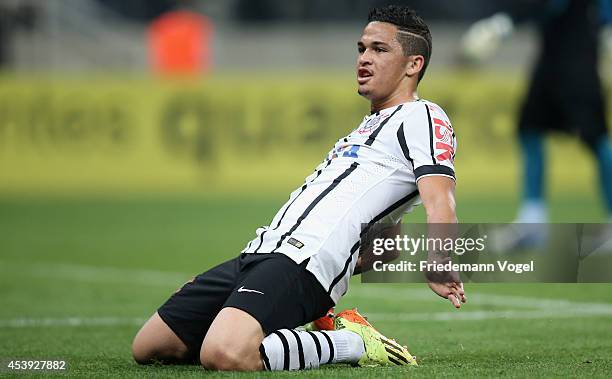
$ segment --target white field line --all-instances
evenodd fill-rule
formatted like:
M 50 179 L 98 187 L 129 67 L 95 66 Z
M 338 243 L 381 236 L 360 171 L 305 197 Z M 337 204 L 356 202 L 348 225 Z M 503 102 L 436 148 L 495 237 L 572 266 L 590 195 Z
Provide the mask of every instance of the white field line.
M 612 303 L 578 302 L 560 299 L 551 299 L 483 294 L 468 294 L 468 304 L 495 306 L 515 309 L 499 310 L 471 311 L 464 309 L 450 312 L 406 313 L 387 312 L 383 313 L 364 311 L 372 321 L 394 322 L 425 321 L 472 321 L 496 319 L 542 319 L 592 317 L 612 317 Z M 426 302 L 437 301 L 443 301 L 426 288 L 422 290 L 414 289 L 406 289 L 381 285 L 361 285 L 353 288 L 349 293 L 350 298 L 372 300 L 389 300 L 410 304 L 410 300 L 416 300 Z
M 131 326 L 136 326 L 143 325 L 146 320 L 145 318 L 113 317 L 67 317 L 63 318 L 19 318 L 0 320 L 0 328 L 17 328 L 40 327 L 75 327 L 98 326 L 120 326 L 124 325 Z
M 498 319 L 507 319 L 511 320 L 573 318 L 588 317 L 612 317 L 612 310 L 579 309 L 574 308 L 561 312 L 554 310 L 539 310 L 527 311 L 523 310 L 497 311 L 468 311 L 446 312 L 416 313 L 373 313 L 365 312 L 370 320 L 376 322 L 395 322 L 399 323 L 408 322 L 457 321 L 476 321 Z M 65 318 L 20 318 L 0 320 L 0 329 L 56 327 L 86 327 L 91 326 L 100 327 L 123 326 L 141 326 L 144 322 L 145 318 L 129 317 L 67 317 Z
M 418 313 L 375 313 L 365 312 L 369 320 L 376 322 L 392 322 L 445 321 L 473 321 L 497 319 L 515 320 L 522 319 L 545 319 L 568 318 L 593 317 L 612 317 L 612 311 L 606 310 L 580 309 L 570 309 L 563 312 L 555 310 L 539 310 L 527 311 L 523 310 L 493 311 L 468 311 L 446 312 Z
M 612 317 L 612 303 L 579 302 L 560 299 L 549 299 L 529 297 L 482 294 L 469 294 L 468 300 L 470 304 L 498 306 L 519 309 L 513 310 L 469 311 L 465 310 L 449 312 L 407 313 L 386 312 L 388 313 L 366 312 L 372 320 L 388 322 L 423 321 L 472 321 L 492 319 L 536 319 L 586 317 Z M 0 272 L 6 270 L 32 276 L 89 282 L 122 283 L 135 285 L 167 287 L 172 290 L 190 278 L 191 274 L 141 269 L 129 269 L 71 264 L 19 264 L 0 261 Z M 114 317 L 68 317 L 64 318 L 30 318 L 0 319 L 0 328 L 51 327 L 60 327 L 140 325 L 144 322 L 144 318 Z M 420 289 L 410 288 L 406 289 L 378 284 L 353 285 L 347 297 L 351 298 L 372 300 L 385 300 L 409 303 L 413 299 L 422 302 L 440 302 L 439 298 L 426 288 Z
M 175 289 L 193 277 L 197 272 L 189 273 L 142 269 L 132 269 L 61 263 L 42 263 L 22 264 L 4 261 L 0 261 L 0 273 L 4 270 L 13 273 L 17 272 L 21 275 L 87 282 L 115 283 L 147 286 L 154 287 L 167 287 L 170 291 Z M 612 303 L 592 303 L 578 302 L 561 299 L 549 299 L 533 297 L 513 296 L 472 293 L 468 293 L 468 299 L 471 304 L 538 309 L 566 309 L 572 307 L 604 307 L 604 309 L 612 309 Z M 404 301 L 417 300 L 425 302 L 439 302 L 439 298 L 423 285 L 423 289 L 408 288 L 404 289 L 382 284 L 353 284 L 347 296 L 349 298 L 382 299 L 396 301 Z
M 33 263 L 23 264 L 11 262 L 0 261 L 0 271 L 17 272 L 21 275 L 26 275 L 32 277 L 44 278 L 94 283 L 106 283 L 127 284 L 157 287 L 167 287 L 170 289 L 175 288 L 186 282 L 197 274 L 141 269 L 127 269 L 111 267 L 85 265 L 61 263 Z
M 612 312 L 612 303 L 606 303 L 580 302 L 561 299 L 553 299 L 505 295 L 495 295 L 480 293 L 471 293 L 467 292 L 468 303 L 478 305 L 489 305 L 513 308 L 520 308 L 540 310 L 553 310 L 558 311 L 574 309 L 588 309 L 597 312 Z M 426 302 L 438 302 L 442 300 L 427 288 L 421 290 L 412 288 L 406 289 L 376 284 L 366 284 L 364 285 L 353 286 L 347 295 L 348 298 L 388 300 L 400 302 L 410 302 L 410 300 L 416 300 Z

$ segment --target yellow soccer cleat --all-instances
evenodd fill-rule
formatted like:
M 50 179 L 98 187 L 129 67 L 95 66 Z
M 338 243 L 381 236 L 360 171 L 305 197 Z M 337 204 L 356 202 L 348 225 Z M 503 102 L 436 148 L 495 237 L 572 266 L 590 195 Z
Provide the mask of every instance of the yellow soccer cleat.
M 341 312 L 335 318 L 334 325 L 336 330 L 340 330 L 345 329 L 358 334 L 364 342 L 365 352 L 357 363 L 360 367 L 393 366 L 417 366 L 416 357 L 412 356 L 405 346 L 401 346 L 395 341 L 384 336 L 379 332 L 361 315 L 354 309 Z

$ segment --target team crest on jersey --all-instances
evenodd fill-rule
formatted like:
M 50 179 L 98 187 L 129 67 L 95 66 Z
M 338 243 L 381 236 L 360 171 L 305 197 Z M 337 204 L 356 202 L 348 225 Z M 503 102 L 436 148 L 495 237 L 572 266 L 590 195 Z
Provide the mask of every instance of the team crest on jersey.
M 378 127 L 381 121 L 385 118 L 386 118 L 386 114 L 380 114 L 370 119 L 362 126 L 357 130 L 357 133 L 362 135 L 364 134 L 368 134 L 370 133 Z

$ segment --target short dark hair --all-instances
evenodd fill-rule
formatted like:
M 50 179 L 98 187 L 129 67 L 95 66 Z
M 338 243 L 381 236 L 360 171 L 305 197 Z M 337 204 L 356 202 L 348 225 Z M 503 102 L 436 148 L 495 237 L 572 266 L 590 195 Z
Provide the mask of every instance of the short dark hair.
M 368 22 L 372 22 L 376 21 L 389 23 L 394 25 L 399 29 L 396 38 L 401 45 L 404 55 L 422 55 L 424 58 L 424 64 L 423 68 L 419 74 L 419 82 L 424 75 L 430 60 L 432 51 L 432 39 L 430 31 L 427 25 L 421 17 L 413 10 L 404 6 L 389 5 L 384 7 L 377 7 L 370 10 L 368 17 Z

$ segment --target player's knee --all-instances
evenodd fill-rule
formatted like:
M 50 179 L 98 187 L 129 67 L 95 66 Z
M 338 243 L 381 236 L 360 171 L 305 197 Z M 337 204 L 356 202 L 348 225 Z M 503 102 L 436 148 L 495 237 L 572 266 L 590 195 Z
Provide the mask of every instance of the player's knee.
M 187 359 L 187 350 L 173 346 L 152 344 L 141 339 L 137 336 L 134 340 L 132 346 L 132 355 L 134 360 L 139 364 L 149 364 L 157 362 L 160 363 L 174 363 L 181 362 Z
M 205 369 L 223 371 L 250 371 L 257 370 L 258 368 L 257 362 L 252 362 L 250 358 L 251 354 L 244 354 L 240 349 L 236 349 L 226 345 L 220 344 L 209 344 L 203 346 L 200 353 L 200 363 Z
M 200 362 L 202 367 L 206 369 L 213 370 L 224 370 L 228 365 L 226 361 L 228 360 L 228 355 L 221 346 L 212 346 L 207 343 L 206 347 L 203 346 L 200 352 Z
M 264 336 L 259 322 L 246 312 L 235 308 L 223 308 L 213 322 L 204 339 L 200 352 L 200 362 L 204 368 L 213 370 L 230 371 L 254 371 L 263 369 L 259 349 Z
M 132 355 L 134 360 L 140 364 L 149 364 L 154 362 L 169 363 L 181 362 L 188 358 L 188 349 L 169 329 L 166 325 L 157 321 L 158 316 L 154 315 L 141 329 L 134 338 L 132 345 Z
M 148 364 L 152 362 L 155 358 L 154 350 L 145 344 L 142 338 L 137 334 L 133 341 L 132 346 L 132 356 L 135 362 L 139 364 Z
M 203 367 L 210 370 L 231 371 L 238 371 L 239 359 L 230 349 L 219 344 L 208 344 L 203 346 L 200 353 L 200 362 Z

